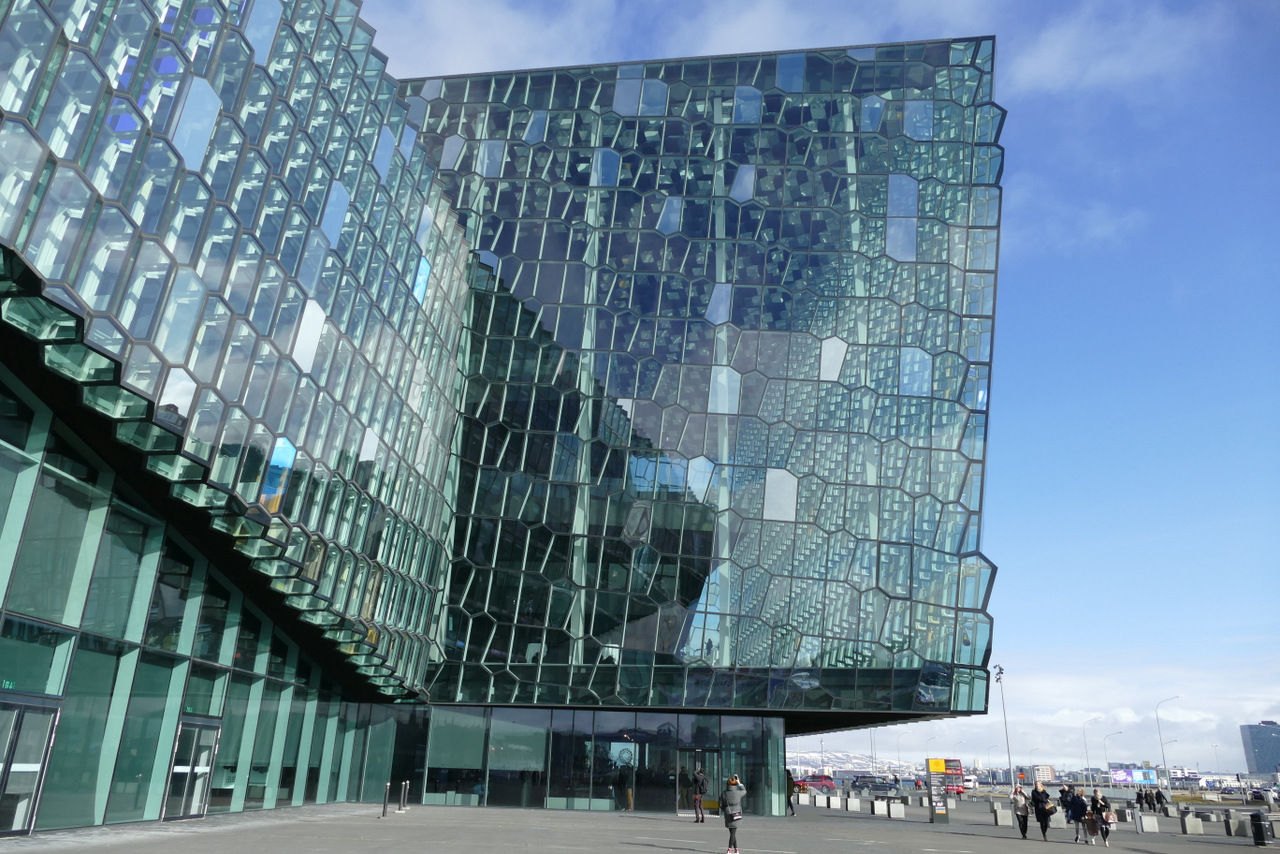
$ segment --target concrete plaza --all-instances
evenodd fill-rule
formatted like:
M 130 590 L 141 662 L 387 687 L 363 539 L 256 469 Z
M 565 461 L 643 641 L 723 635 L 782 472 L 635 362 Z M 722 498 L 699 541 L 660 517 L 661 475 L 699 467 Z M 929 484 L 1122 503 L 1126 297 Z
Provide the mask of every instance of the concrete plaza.
M 695 824 L 690 816 L 644 813 L 592 812 L 463 807 L 412 807 L 407 813 L 380 818 L 380 804 L 338 804 L 211 817 L 197 821 L 139 824 L 42 834 L 0 841 L 0 850 L 43 852 L 77 851 L 92 854 L 257 854 L 311 854 L 321 852 L 376 854 L 421 854 L 425 852 L 532 852 L 536 854 L 597 851 L 626 852 L 724 852 L 728 834 L 718 816 L 708 816 L 706 824 Z M 978 854 L 1033 851 L 1044 846 L 1033 822 L 1031 840 L 1021 840 L 1015 828 L 995 826 L 986 803 L 961 803 L 946 825 L 930 825 L 925 808 L 908 807 L 904 819 L 802 806 L 796 818 L 747 818 L 739 831 L 739 846 L 745 854 L 809 854 L 815 852 Z M 1226 836 L 1219 822 L 1204 836 L 1182 836 L 1175 819 L 1160 819 L 1161 833 L 1137 835 L 1132 824 L 1121 824 L 1112 835 L 1110 850 L 1163 854 L 1254 847 L 1249 839 Z M 1050 828 L 1049 845 L 1073 844 L 1073 829 Z

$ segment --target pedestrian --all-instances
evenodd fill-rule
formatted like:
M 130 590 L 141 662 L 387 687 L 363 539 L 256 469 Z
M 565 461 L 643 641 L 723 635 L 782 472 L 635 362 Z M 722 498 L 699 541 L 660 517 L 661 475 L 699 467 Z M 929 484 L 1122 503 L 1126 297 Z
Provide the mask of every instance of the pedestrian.
M 1146 803 L 1149 810 L 1155 813 L 1157 800 L 1156 802 L 1155 794 L 1152 790 L 1148 789 L 1145 794 Z
M 1012 806 L 1019 830 L 1023 839 L 1027 838 L 1028 825 L 1031 801 L 1021 785 L 1016 785 L 1011 795 Z
M 729 832 L 728 846 L 726 854 L 740 854 L 737 845 L 737 829 L 743 818 L 743 803 L 746 791 L 738 776 L 734 774 L 727 779 L 725 788 L 720 794 L 719 802 L 725 825 Z
M 1042 838 L 1047 841 L 1047 831 L 1051 815 L 1057 807 L 1053 802 L 1050 794 L 1045 788 L 1042 782 L 1037 780 L 1031 795 L 1031 799 L 1037 821 L 1042 832 Z
M 1070 802 L 1072 795 L 1072 787 L 1069 785 L 1064 785 L 1059 789 L 1058 806 L 1065 812 L 1067 807 Z
M 1115 817 L 1108 799 L 1102 794 L 1100 789 L 1095 788 L 1090 803 L 1090 807 L 1097 822 L 1098 827 L 1105 846 L 1109 848 L 1109 837 L 1112 823 Z
M 693 801 L 696 823 L 705 823 L 705 814 L 703 808 L 703 799 L 709 790 L 710 781 L 703 767 L 697 766 L 693 782 Z
M 796 813 L 793 799 L 797 796 L 797 784 L 792 772 L 789 768 L 787 771 L 787 815 L 794 817 Z
M 1082 842 L 1081 836 L 1084 829 L 1084 819 L 1089 806 L 1078 791 L 1072 790 L 1069 795 L 1065 811 L 1067 823 L 1075 825 L 1075 842 Z M 1085 842 L 1089 841 L 1087 832 L 1084 832 Z
M 679 797 L 679 808 L 686 809 L 691 806 L 691 796 L 693 781 L 687 770 L 686 766 L 680 766 L 678 775 Z
M 1140 787 L 1136 789 L 1134 801 L 1136 808 L 1139 812 L 1142 812 L 1145 804 L 1145 793 L 1143 788 Z
M 1158 806 L 1162 807 L 1166 804 L 1167 800 L 1162 788 L 1157 788 L 1155 792 L 1155 801 Z

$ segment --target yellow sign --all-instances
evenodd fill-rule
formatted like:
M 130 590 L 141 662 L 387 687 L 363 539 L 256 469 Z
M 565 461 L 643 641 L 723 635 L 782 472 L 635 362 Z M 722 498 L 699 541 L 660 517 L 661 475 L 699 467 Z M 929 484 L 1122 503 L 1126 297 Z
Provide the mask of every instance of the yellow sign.
M 928 760 L 928 771 L 931 773 L 945 773 L 946 769 L 946 759 L 932 759 L 932 758 Z

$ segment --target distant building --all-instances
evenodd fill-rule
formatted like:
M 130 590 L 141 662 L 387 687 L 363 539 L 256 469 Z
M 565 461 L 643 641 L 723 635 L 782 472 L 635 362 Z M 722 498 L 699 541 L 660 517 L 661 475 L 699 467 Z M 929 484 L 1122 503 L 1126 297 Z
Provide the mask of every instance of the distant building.
M 1038 781 L 1047 783 L 1057 778 L 1054 766 L 1050 765 L 1034 765 L 1030 766 L 1019 766 L 1016 770 L 1018 777 L 1017 781 L 1020 785 L 1029 786 Z
M 1280 724 L 1275 721 L 1262 721 L 1256 725 L 1242 725 L 1240 728 L 1247 769 L 1250 774 L 1268 774 L 1280 772 Z

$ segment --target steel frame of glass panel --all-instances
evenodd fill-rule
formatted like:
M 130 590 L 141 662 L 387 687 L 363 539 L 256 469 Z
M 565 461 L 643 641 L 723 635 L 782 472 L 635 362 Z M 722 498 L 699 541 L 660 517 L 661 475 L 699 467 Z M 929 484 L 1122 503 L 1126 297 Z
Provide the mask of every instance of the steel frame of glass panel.
M 993 567 L 978 551 L 1000 202 L 1002 110 L 992 102 L 993 38 L 395 81 L 351 0 L 114 0 L 73 13 L 41 0 L 0 0 L 0 645 L 0 756 L 21 753 L 37 771 L 1 779 L 0 834 L 378 795 L 385 778 L 428 762 L 414 797 L 602 809 L 621 774 L 646 785 L 686 760 L 737 768 L 756 782 L 757 811 L 781 812 L 781 734 L 985 711 Z M 435 748 L 474 729 L 535 751 L 524 717 L 554 715 L 542 771 L 566 761 L 579 778 L 569 791 L 533 793 L 519 768 Z M 80 768 L 78 744 L 100 744 L 117 758 Z M 688 734 L 681 708 L 708 713 Z M 165 799 L 180 766 L 182 797 Z

